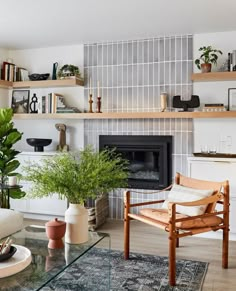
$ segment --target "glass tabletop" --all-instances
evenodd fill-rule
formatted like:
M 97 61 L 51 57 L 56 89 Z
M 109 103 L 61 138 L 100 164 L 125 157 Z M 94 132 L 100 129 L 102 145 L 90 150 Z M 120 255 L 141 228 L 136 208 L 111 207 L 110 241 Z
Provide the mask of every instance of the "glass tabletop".
M 32 255 L 32 262 L 26 269 L 12 276 L 0 279 L 0 290 L 22 290 L 27 291 L 40 290 L 60 274 L 66 270 L 76 262 L 82 263 L 88 256 L 92 255 L 92 251 L 101 250 L 106 252 L 106 256 L 109 256 L 110 246 L 110 238 L 109 234 L 94 232 L 89 232 L 89 239 L 86 243 L 75 245 L 65 243 L 65 247 L 62 249 L 48 249 L 48 240 L 44 227 L 36 226 L 28 226 L 23 230 L 11 236 L 14 244 L 24 246 L 30 250 Z M 110 280 L 110 267 L 109 260 L 104 260 L 104 264 L 101 267 L 103 272 L 107 272 L 107 281 L 104 286 L 108 286 L 103 290 L 109 290 Z M 83 279 L 83 285 L 85 280 Z

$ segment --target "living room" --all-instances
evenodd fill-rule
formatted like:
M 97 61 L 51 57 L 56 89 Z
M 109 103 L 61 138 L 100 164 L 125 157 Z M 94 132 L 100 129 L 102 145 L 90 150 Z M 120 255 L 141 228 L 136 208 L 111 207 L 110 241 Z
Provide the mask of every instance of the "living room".
M 233 19 L 229 14 L 233 13 L 235 6 L 234 1 L 227 1 L 223 4 L 218 1 L 196 1 L 186 4 L 185 1 L 178 0 L 169 7 L 166 1 L 132 1 L 128 4 L 124 1 L 90 1 L 83 3 L 79 1 L 60 1 L 60 6 L 56 3 L 31 3 L 25 0 L 25 6 L 14 1 L 14 8 L 5 2 L 3 6 L 7 12 L 2 21 L 6 21 L 10 11 L 16 13 L 14 20 L 5 27 L 5 32 L 1 34 L 0 63 L 8 62 L 22 68 L 26 68 L 29 74 L 41 74 L 50 73 L 49 82 L 52 78 L 53 64 L 58 63 L 58 70 L 65 64 L 77 65 L 84 82 L 83 86 L 58 87 L 53 85 L 41 88 L 36 86 L 23 88 L 16 87 L 0 88 L 0 108 L 12 107 L 13 91 L 27 90 L 31 99 L 34 93 L 39 98 L 52 92 L 63 95 L 68 107 L 75 107 L 81 112 L 73 119 L 68 112 L 65 117 L 50 115 L 22 113 L 15 114 L 13 118 L 16 127 L 24 136 L 15 146 L 21 153 L 22 162 L 32 154 L 33 148 L 26 142 L 26 138 L 43 138 L 53 140 L 44 150 L 46 154 L 55 151 L 60 139 L 55 124 L 66 124 L 66 143 L 71 151 L 81 149 L 90 144 L 97 150 L 99 149 L 99 136 L 172 136 L 172 155 L 171 175 L 168 182 L 172 182 L 176 172 L 196 178 L 220 181 L 230 179 L 230 226 L 229 269 L 221 269 L 221 232 L 207 232 L 204 238 L 194 236 L 181 241 L 177 254 L 177 259 L 199 260 L 205 262 L 210 262 L 203 286 L 203 290 L 233 290 L 235 285 L 234 270 L 236 227 L 234 220 L 234 210 L 236 206 L 236 200 L 234 176 L 234 161 L 231 156 L 236 152 L 235 134 L 233 130 L 234 118 L 234 110 L 228 110 L 229 101 L 235 96 L 227 90 L 235 87 L 233 77 L 200 82 L 192 79 L 192 73 L 201 73 L 194 62 L 200 55 L 199 48 L 203 46 L 211 46 L 223 52 L 218 58 L 216 66 L 212 65 L 212 72 L 227 72 L 228 53 L 232 53 L 235 49 L 236 28 Z M 139 222 L 131 223 L 132 252 L 146 253 L 161 256 L 168 256 L 166 234 Z M 11 208 L 24 213 L 25 223 L 42 224 L 55 217 L 62 219 L 67 203 L 47 201 L 28 202 L 24 199 L 11 199 Z M 107 222 L 98 228 L 99 232 L 108 232 L 111 236 L 111 248 L 123 250 L 123 189 L 109 192 L 109 216 Z M 190 99 L 192 94 L 199 96 L 200 106 L 183 113 L 173 106 L 173 96 L 179 96 L 185 101 Z M 214 148 L 217 153 L 224 153 L 224 158 L 193 157 L 193 153 L 202 153 L 206 147 L 207 152 Z M 203 112 L 204 104 L 223 104 L 225 112 Z M 139 195 L 134 199 L 135 203 L 146 201 L 145 192 L 151 190 L 141 189 L 142 199 Z M 161 95 L 164 91 L 167 95 L 166 106 L 162 113 Z M 26 23 L 21 21 L 22 28 L 16 32 L 21 15 L 26 15 Z M 98 114 L 97 97 L 101 97 L 101 113 Z M 92 94 L 92 114 L 90 112 L 89 94 Z M 204 114 L 201 118 L 195 118 L 197 113 Z M 30 159 L 35 158 L 34 152 Z M 165 199 L 166 193 L 161 197 Z

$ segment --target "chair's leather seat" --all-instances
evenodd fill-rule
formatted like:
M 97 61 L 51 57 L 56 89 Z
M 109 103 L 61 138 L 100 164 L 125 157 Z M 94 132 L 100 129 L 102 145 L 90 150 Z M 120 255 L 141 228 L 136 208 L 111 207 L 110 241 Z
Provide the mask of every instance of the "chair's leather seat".
M 193 219 L 188 221 L 177 222 L 176 224 L 176 228 L 185 230 L 186 229 L 201 228 L 217 226 L 223 222 L 222 218 L 217 216 L 205 216 L 207 217 Z M 160 221 L 166 224 L 168 224 L 169 220 L 168 210 L 164 209 L 145 208 L 140 210 L 140 214 L 148 218 L 149 218 Z M 182 214 L 176 213 L 176 219 L 185 218 L 190 216 L 187 216 Z

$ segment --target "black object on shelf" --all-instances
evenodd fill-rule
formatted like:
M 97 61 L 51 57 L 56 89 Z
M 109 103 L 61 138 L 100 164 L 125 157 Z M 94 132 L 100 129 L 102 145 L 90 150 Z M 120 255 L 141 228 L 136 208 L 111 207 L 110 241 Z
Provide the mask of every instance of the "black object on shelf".
M 175 108 L 183 108 L 182 112 L 183 111 L 188 111 L 189 108 L 196 108 L 200 106 L 199 96 L 197 95 L 192 95 L 190 100 L 181 100 L 181 96 L 179 95 L 175 95 L 177 96 L 173 96 L 173 102 L 172 106 Z
M 44 73 L 46 74 L 32 74 L 28 76 L 31 81 L 38 81 L 47 80 L 50 75 L 49 73 Z
M 34 92 L 32 99 L 31 98 L 32 101 L 30 103 L 30 108 L 31 112 L 29 113 L 38 113 L 37 106 L 36 106 L 38 102 L 38 99 L 35 93 Z
M 35 138 L 27 138 L 26 140 L 29 145 L 34 147 L 34 151 L 37 152 L 42 152 L 44 151 L 44 147 L 50 145 L 52 141 L 52 139 Z

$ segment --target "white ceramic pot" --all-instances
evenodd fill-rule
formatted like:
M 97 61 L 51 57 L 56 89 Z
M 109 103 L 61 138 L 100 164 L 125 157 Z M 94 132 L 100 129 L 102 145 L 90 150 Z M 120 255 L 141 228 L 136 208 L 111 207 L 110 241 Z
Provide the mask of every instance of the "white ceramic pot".
M 68 208 L 65 212 L 66 231 L 65 236 L 65 241 L 66 243 L 75 244 L 83 243 L 87 241 L 88 241 L 88 214 L 87 210 L 83 205 L 70 203 Z

